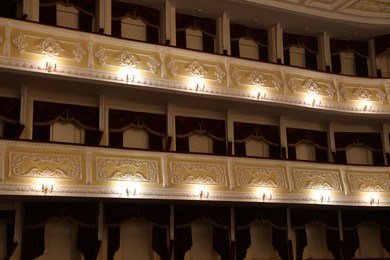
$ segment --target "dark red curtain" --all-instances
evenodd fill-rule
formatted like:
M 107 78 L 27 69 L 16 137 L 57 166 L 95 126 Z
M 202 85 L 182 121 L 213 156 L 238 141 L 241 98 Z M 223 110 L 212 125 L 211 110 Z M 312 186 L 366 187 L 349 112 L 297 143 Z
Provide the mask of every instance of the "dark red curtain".
M 76 8 L 79 12 L 78 21 L 79 24 L 78 29 L 82 31 L 89 32 L 93 32 L 93 21 L 95 14 L 96 4 L 96 0 L 40 0 L 40 15 L 39 22 L 45 24 L 55 26 L 57 25 L 56 5 L 61 4 L 67 6 L 72 6 Z
M 376 55 L 380 55 L 384 53 L 390 49 L 390 32 L 389 34 L 381 35 L 375 37 L 375 49 Z
M 337 73 L 337 74 L 341 73 L 341 58 L 339 53 L 335 54 L 334 53 L 331 57 L 332 71 L 333 73 Z
M 252 139 L 262 139 L 269 145 L 270 153 L 270 158 L 281 158 L 280 153 L 280 140 L 279 127 L 277 126 L 262 125 L 254 124 L 239 122 L 234 122 L 234 127 L 235 149 L 235 155 L 246 156 L 245 141 Z
M 268 34 L 267 30 L 255 28 L 248 27 L 243 25 L 235 24 L 230 24 L 231 47 L 233 57 L 239 57 L 239 47 L 238 42 L 240 38 L 252 39 L 258 44 L 259 52 L 259 60 L 268 62 Z
M 17 7 L 17 2 L 13 0 L 2 0 L 0 3 L 0 17 L 11 18 L 16 19 Z
M 0 118 L 3 122 L 3 138 L 13 139 L 17 139 L 20 135 L 24 127 L 24 126 L 19 124 L 20 118 L 20 99 L 16 98 L 0 97 Z
M 209 222 L 213 225 L 213 249 L 220 255 L 222 259 L 230 259 L 230 240 L 229 236 L 230 224 L 230 207 L 208 206 L 200 206 L 196 205 L 186 206 L 179 205 L 175 207 L 175 256 L 174 260 L 180 260 L 184 259 L 185 252 L 189 250 L 192 246 L 191 229 L 191 223 L 198 220 Z
M 101 134 L 99 131 L 99 107 L 89 107 L 85 106 L 64 104 L 41 101 L 34 101 L 33 122 L 33 139 L 41 141 L 50 141 L 50 125 L 56 121 L 73 122 L 85 130 L 85 144 L 92 145 L 96 145 L 100 142 Z
M 133 204 L 109 203 L 105 205 L 105 220 L 108 227 L 108 251 L 107 259 L 113 259 L 115 252 L 120 248 L 120 225 L 126 221 L 132 219 L 141 219 L 149 221 L 153 224 L 153 232 L 152 245 L 153 249 L 163 260 L 167 260 L 168 246 L 167 240 L 170 221 L 170 210 L 168 205 L 145 205 Z
M 288 150 L 289 159 L 296 160 L 296 145 L 297 145 L 303 142 L 313 144 L 315 147 L 315 153 L 316 161 L 321 162 L 328 162 L 328 139 L 327 132 L 303 129 L 291 128 L 287 128 L 286 131 L 287 134 Z
M 312 69 L 317 70 L 318 68 L 317 60 L 318 50 L 318 39 L 315 37 L 298 35 L 286 33 L 283 33 L 283 46 L 285 50 L 284 54 L 285 54 L 284 58 L 285 62 L 285 64 L 290 64 L 290 61 L 289 52 L 288 48 L 293 46 L 305 48 L 305 59 L 306 65 L 304 66 L 308 69 Z
M 77 249 L 84 255 L 85 259 L 91 260 L 96 258 L 100 248 L 100 241 L 97 240 L 97 229 L 98 205 L 93 203 L 80 203 L 40 202 L 38 203 L 32 202 L 25 205 L 25 215 L 21 254 L 21 260 L 30 260 L 44 254 L 45 237 L 44 236 L 44 226 L 46 222 L 53 218 L 64 220 L 72 220 L 78 225 L 77 242 Z
M 202 31 L 203 51 L 211 53 L 215 52 L 216 25 L 216 21 L 212 19 L 202 18 L 184 14 L 176 13 L 176 21 L 177 47 L 186 48 L 185 29 L 189 28 Z
M 4 224 L 6 224 L 6 254 L 5 258 L 6 260 L 10 259 L 14 252 L 18 243 L 15 243 L 13 240 L 14 235 L 15 219 L 15 211 L 9 210 L 3 210 L 1 211 L 0 212 L 0 221 Z
M 149 137 L 149 149 L 158 150 L 163 150 L 163 138 L 166 137 L 166 114 L 158 114 L 141 112 L 127 111 L 123 110 L 109 109 L 109 120 L 110 138 L 109 142 L 110 146 L 123 147 L 123 131 L 124 131 L 130 128 L 135 128 L 144 129 L 148 131 Z
M 227 151 L 226 143 L 225 126 L 225 121 L 223 120 L 196 118 L 180 116 L 176 116 L 175 123 L 176 121 L 176 150 L 179 152 L 189 152 L 188 137 L 194 134 L 206 134 L 213 139 L 213 153 L 216 154 L 225 155 Z
M 160 14 L 160 10 L 152 8 L 121 1 L 112 0 L 112 35 L 117 37 L 121 37 L 121 20 L 127 17 L 130 17 L 134 19 L 141 19 L 146 25 L 146 34 L 147 38 L 146 41 L 152 43 L 159 43 Z
M 334 133 L 336 149 L 336 154 L 335 163 L 347 163 L 346 156 L 345 152 L 348 147 L 352 145 L 359 145 L 363 146 L 372 151 L 373 155 L 374 165 L 384 165 L 384 158 L 382 146 L 382 139 L 380 133 L 367 133 L 345 132 L 336 132 Z

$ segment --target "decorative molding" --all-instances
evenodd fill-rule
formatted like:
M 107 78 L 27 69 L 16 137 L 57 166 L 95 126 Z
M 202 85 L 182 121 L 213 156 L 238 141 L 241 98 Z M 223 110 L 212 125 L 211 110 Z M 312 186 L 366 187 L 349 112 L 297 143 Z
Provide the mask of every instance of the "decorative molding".
M 102 47 L 99 47 L 97 51 L 95 53 L 95 57 L 97 58 L 98 62 L 98 64 L 102 66 L 105 65 L 106 62 L 108 57 L 106 53 L 106 49 Z
M 151 73 L 156 74 L 158 71 L 158 69 L 161 65 L 159 61 L 154 57 L 153 56 L 149 56 L 149 61 L 148 59 L 147 65 L 149 66 L 150 70 Z
M 59 56 L 60 53 L 64 51 L 64 50 L 61 46 L 57 41 L 50 37 L 49 37 L 44 40 L 40 41 L 36 46 L 40 51 L 41 53 L 50 57 L 57 56 Z
M 321 87 L 314 81 L 310 78 L 308 80 L 303 83 L 303 87 L 307 92 L 317 94 L 321 89 Z
M 388 173 L 365 173 L 347 172 L 347 176 L 351 191 L 354 192 L 388 192 L 390 189 L 390 179 Z
M 26 48 L 28 45 L 28 44 L 25 38 L 25 35 L 21 33 L 18 33 L 18 34 L 12 41 L 14 45 L 15 46 L 17 51 L 21 54 L 23 54 L 24 53 Z
M 173 76 L 177 76 L 178 74 L 178 66 L 176 64 L 176 60 L 171 57 L 169 60 L 169 61 L 167 65 L 167 67 L 170 71 L 172 75 Z
M 122 52 L 121 51 L 118 57 L 116 59 L 121 66 L 125 66 L 131 68 L 135 68 L 138 63 L 140 63 L 140 61 L 138 57 L 133 53 L 127 50 L 126 50 Z
M 324 190 L 335 191 L 342 191 L 342 185 L 340 177 L 340 173 L 337 171 L 325 170 L 303 169 L 293 168 L 292 171 L 294 179 L 295 188 L 299 190 L 302 189 Z
M 86 54 L 86 51 L 82 48 L 80 43 L 77 43 L 74 49 L 73 50 L 73 54 L 75 55 L 75 59 L 77 62 L 81 62 Z
M 356 99 L 363 100 L 369 100 L 372 95 L 371 95 L 370 91 L 369 91 L 361 86 L 358 87 L 358 88 L 353 91 L 353 94 L 358 98 Z
M 237 184 L 238 187 L 252 187 L 275 188 L 280 188 L 284 189 L 288 187 L 287 182 L 285 170 L 282 168 L 267 167 L 253 166 L 234 166 Z
M 226 169 L 224 164 L 220 163 L 216 163 L 210 162 L 211 163 L 197 162 L 186 162 L 170 161 L 171 179 L 171 184 L 191 184 L 214 185 L 227 185 L 227 174 Z
M 133 158 L 120 158 L 116 157 L 96 156 L 96 177 L 98 181 L 102 180 L 115 181 L 128 181 L 137 182 L 156 183 L 160 183 L 159 176 L 159 164 L 157 160 L 148 159 L 140 158 L 139 159 Z
M 43 178 L 66 179 L 78 180 L 82 179 L 82 157 L 81 155 L 56 152 L 53 151 L 49 152 L 32 152 L 10 151 L 9 154 L 9 178 Z
M 196 60 L 192 62 L 186 67 L 186 69 L 191 76 L 198 77 L 203 77 L 207 74 L 207 70 L 205 69 L 204 65 L 203 65 Z

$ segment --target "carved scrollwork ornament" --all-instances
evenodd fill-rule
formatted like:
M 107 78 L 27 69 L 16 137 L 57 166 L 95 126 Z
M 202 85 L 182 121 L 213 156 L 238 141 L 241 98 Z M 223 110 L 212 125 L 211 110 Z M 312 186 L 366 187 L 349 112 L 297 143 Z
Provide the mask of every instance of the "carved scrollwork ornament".
M 80 43 L 79 43 L 77 44 L 76 45 L 74 50 L 73 51 L 74 56 L 75 54 L 75 59 L 77 62 L 81 62 L 86 54 L 86 51 L 82 48 Z
M 282 87 L 283 82 L 277 75 L 273 75 L 273 78 L 272 83 L 273 83 L 276 90 L 279 91 L 280 91 L 281 85 Z
M 310 78 L 308 80 L 304 82 L 303 87 L 306 91 L 310 93 L 314 93 L 317 94 L 321 89 L 319 85 L 314 81 Z
M 217 76 L 217 80 L 220 84 L 221 83 L 224 81 L 224 78 L 226 75 L 225 71 L 218 66 L 217 67 L 214 74 L 215 74 L 216 78 Z
M 20 54 L 24 53 L 26 48 L 28 45 L 25 39 L 25 38 L 24 34 L 20 33 L 18 33 L 18 34 L 12 41 L 17 50 Z
M 135 68 L 137 63 L 141 63 L 140 62 L 137 56 L 129 51 L 127 50 L 122 52 L 121 52 L 117 58 L 116 59 L 119 63 L 120 65 L 128 67 Z
M 177 76 L 178 66 L 177 67 L 175 59 L 171 58 L 170 59 L 167 65 L 167 66 L 173 76 Z
M 264 85 L 266 81 L 265 82 L 264 78 L 260 72 L 256 71 L 252 71 L 252 73 L 251 71 L 248 77 L 248 81 L 249 79 L 250 83 L 258 86 L 262 86 Z
M 337 93 L 337 91 L 335 87 L 334 87 L 329 83 L 327 83 L 326 86 L 326 90 L 328 94 L 329 98 L 334 99 Z
M 241 82 L 242 77 L 241 76 L 239 70 L 238 71 L 236 67 L 235 67 L 232 74 L 232 78 L 236 81 L 236 84 L 240 84 Z
M 200 77 L 204 77 L 205 74 L 207 74 L 207 71 L 204 66 L 197 61 L 195 60 L 187 66 L 186 70 L 188 71 L 191 76 Z
M 155 74 L 158 72 L 158 68 L 159 68 L 161 64 L 160 63 L 157 59 L 152 56 L 149 56 L 149 60 L 148 63 L 147 63 L 150 69 L 150 73 L 151 71 L 154 75 Z
M 358 86 L 360 87 L 356 89 L 353 93 L 359 100 L 369 100 L 372 95 L 371 95 L 370 91 L 369 91 L 361 86 Z
M 41 52 L 42 53 L 50 57 L 56 56 L 61 55 L 59 54 L 65 50 L 61 47 L 61 46 L 57 41 L 50 37 L 44 40 L 43 40 L 37 45 L 36 46 Z

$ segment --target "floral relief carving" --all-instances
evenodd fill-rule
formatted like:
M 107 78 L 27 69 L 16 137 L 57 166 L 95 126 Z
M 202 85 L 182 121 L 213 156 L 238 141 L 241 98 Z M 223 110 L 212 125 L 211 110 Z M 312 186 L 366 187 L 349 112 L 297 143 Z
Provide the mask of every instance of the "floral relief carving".
M 158 162 L 155 160 L 135 159 L 123 158 L 112 158 L 96 157 L 96 165 L 97 179 L 100 180 L 123 181 L 132 181 L 154 183 L 159 183 L 158 168 Z
M 296 92 L 297 86 L 297 85 L 294 79 L 290 79 L 287 84 L 288 84 L 288 85 L 292 91 L 292 92 Z
M 156 74 L 161 64 L 160 63 L 157 59 L 152 56 L 149 56 L 149 60 L 147 64 L 149 66 L 150 70 L 153 74 Z
M 329 83 L 327 83 L 326 86 L 326 90 L 328 94 L 329 98 L 334 99 L 337 93 L 337 91 L 335 87 L 334 87 Z
M 137 56 L 129 51 L 127 50 L 122 52 L 121 52 L 117 58 L 116 59 L 119 63 L 120 65 L 128 67 L 135 68 L 137 63 L 141 63 L 140 62 Z
M 387 94 L 383 91 L 379 89 L 378 88 L 376 95 L 377 99 L 378 97 L 379 102 L 383 103 L 385 102 L 387 98 Z
M 73 51 L 74 56 L 75 54 L 75 59 L 77 62 L 81 62 L 86 54 L 86 51 L 81 47 L 80 43 L 78 43 Z
M 273 83 L 276 90 L 279 91 L 281 87 L 283 82 L 277 75 L 273 75 L 273 78 L 272 83 Z
M 294 169 L 293 171 L 295 179 L 295 184 L 297 189 L 313 189 L 328 190 L 341 191 L 342 187 L 338 171 L 324 171 L 310 170 Z
M 263 78 L 262 74 L 257 71 L 254 71 L 250 72 L 250 73 L 248 77 L 248 81 L 249 79 L 250 83 L 258 86 L 263 86 L 265 82 L 264 78 Z
M 371 96 L 371 93 L 366 89 L 361 86 L 360 87 L 356 89 L 353 93 L 359 100 L 369 100 Z
M 53 38 L 50 37 L 44 40 L 43 40 L 37 45 L 35 46 L 44 54 L 50 56 L 58 56 L 61 52 L 65 51 L 64 50 L 58 42 L 53 39 Z
M 200 77 L 204 77 L 205 74 L 207 74 L 207 71 L 204 66 L 197 61 L 195 60 L 187 66 L 186 70 L 188 71 L 191 76 Z
M 177 76 L 178 66 L 176 65 L 176 61 L 172 58 L 171 57 L 167 65 L 167 66 L 173 76 Z
M 81 165 L 81 156 L 79 155 L 58 154 L 52 153 L 40 153 L 18 152 L 14 152 L 10 151 L 10 177 L 22 177 L 45 178 L 79 179 L 81 179 L 82 168 Z
M 390 12 L 390 5 L 388 2 L 384 1 L 380 1 L 364 0 L 360 0 L 356 2 L 350 7 L 353 9 L 362 10 L 360 11 L 379 12 L 386 13 Z
M 242 76 L 241 78 L 240 72 L 236 69 L 238 68 L 234 68 L 234 70 L 232 74 L 232 78 L 236 81 L 237 84 L 240 84 L 241 82 Z
M 287 182 L 285 177 L 285 173 L 283 169 L 273 168 L 252 167 L 244 166 L 237 166 L 236 168 L 237 180 L 238 186 L 260 187 L 275 188 L 287 188 Z
M 346 87 L 344 86 L 342 86 L 341 90 L 340 88 L 340 93 L 343 98 L 348 101 L 350 98 L 349 94 Z
M 96 52 L 95 55 L 96 59 L 97 57 L 98 62 L 100 65 L 104 65 L 108 57 L 106 54 L 106 50 L 104 48 L 100 47 L 99 48 Z
M 215 74 L 216 78 L 217 76 L 217 80 L 220 84 L 221 83 L 224 81 L 224 78 L 226 75 L 225 71 L 218 66 L 217 67 L 214 74 Z
M 26 48 L 28 45 L 25 38 L 24 34 L 20 33 L 18 33 L 18 35 L 13 39 L 13 43 L 15 46 L 18 52 L 22 54 L 23 53 L 24 53 Z
M 310 93 L 314 93 L 317 94 L 321 89 L 319 85 L 314 81 L 310 78 L 308 80 L 304 82 L 303 87 L 306 91 Z
M 348 177 L 352 191 L 365 192 L 388 192 L 390 189 L 390 182 L 389 175 L 385 173 L 381 174 L 374 174 L 348 173 Z
M 224 165 L 220 164 L 193 163 L 180 162 L 170 162 L 171 172 L 171 182 L 174 184 L 194 184 L 217 185 L 226 185 L 226 174 Z

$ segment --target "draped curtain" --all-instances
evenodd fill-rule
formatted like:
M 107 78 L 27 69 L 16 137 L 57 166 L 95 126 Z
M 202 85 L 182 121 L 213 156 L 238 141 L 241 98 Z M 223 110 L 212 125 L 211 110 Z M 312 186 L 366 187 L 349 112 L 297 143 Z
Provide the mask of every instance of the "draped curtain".
M 268 144 L 269 148 L 269 152 L 270 158 L 281 158 L 280 143 L 279 126 L 260 125 L 247 123 L 238 122 L 234 122 L 235 154 L 241 156 L 246 156 L 246 151 L 245 142 L 251 139 L 259 139 L 263 141 Z
M 111 109 L 109 111 L 109 127 L 110 135 L 109 142 L 110 146 L 123 147 L 123 132 L 128 129 L 131 128 L 145 129 L 148 133 L 149 137 L 149 149 L 156 150 L 163 150 L 163 139 L 166 135 L 166 115 L 160 114 L 155 114 L 149 113 L 128 111 Z
M 176 116 L 176 151 L 181 152 L 189 152 L 189 136 L 196 134 L 205 134 L 209 136 L 213 141 L 213 154 L 226 155 L 227 151 L 226 143 L 225 126 L 225 121 L 223 120 L 210 119 L 196 118 L 180 116 Z
M 112 0 L 112 35 L 116 37 L 121 37 L 121 23 L 124 18 L 129 17 L 133 19 L 139 19 L 143 21 L 146 25 L 146 41 L 150 43 L 159 43 L 160 16 L 160 10 L 152 8 L 134 4 L 115 0 Z
M 3 138 L 14 139 L 18 139 L 21 134 L 24 128 L 24 126 L 19 123 L 20 119 L 20 99 L 16 98 L 0 97 L 0 118 L 3 122 Z
M 230 24 L 231 47 L 231 52 L 233 57 L 240 57 L 239 50 L 239 38 L 252 39 L 258 45 L 259 55 L 258 60 L 268 62 L 268 34 L 267 30 L 248 27 L 243 25 L 235 24 Z
M 384 53 L 390 49 L 390 32 L 389 34 L 381 35 L 375 37 L 375 53 L 376 55 L 380 55 Z
M 75 8 L 79 11 L 78 20 L 78 29 L 85 32 L 93 32 L 93 20 L 95 16 L 96 2 L 95 0 L 40 0 L 39 21 L 44 24 L 55 26 L 57 25 L 57 20 L 56 5 L 61 4 L 67 6 L 71 6 Z
M 186 48 L 186 38 L 185 29 L 200 30 L 202 33 L 203 51 L 211 53 L 215 52 L 214 42 L 216 37 L 216 21 L 212 19 L 202 18 L 189 15 L 182 14 L 176 13 L 176 27 L 177 41 L 176 46 L 182 48 Z
M 283 208 L 269 208 L 247 207 L 235 207 L 236 233 L 236 259 L 244 259 L 246 255 L 247 250 L 251 244 L 250 237 L 250 225 L 254 222 L 267 223 L 272 226 L 272 244 L 278 252 L 281 259 L 288 259 L 287 240 L 286 227 L 287 221 L 286 210 Z
M 168 247 L 167 240 L 170 221 L 170 213 L 169 206 L 165 205 L 145 205 L 132 204 L 110 203 L 105 204 L 105 219 L 108 230 L 108 242 L 107 259 L 112 260 L 116 251 L 120 248 L 120 225 L 130 220 L 145 220 L 153 224 L 153 228 L 152 247 L 155 252 L 158 253 L 162 260 L 168 260 Z
M 45 249 L 44 225 L 52 219 L 63 221 L 71 221 L 76 224 L 78 228 L 77 237 L 77 248 L 84 256 L 86 260 L 95 260 L 100 250 L 101 242 L 97 238 L 97 229 L 98 205 L 91 203 L 61 203 L 57 202 L 53 203 L 49 202 L 41 202 L 37 203 L 28 203 L 25 208 L 25 215 L 22 244 L 21 253 L 21 260 L 31 260 L 43 254 Z
M 334 133 L 336 148 L 336 152 L 334 155 L 334 161 L 337 163 L 347 164 L 346 151 L 351 145 L 363 146 L 369 150 L 373 152 L 373 157 L 374 165 L 384 165 L 384 159 L 382 145 L 382 139 L 380 133 L 364 133 L 342 132 L 336 132 Z
M 341 67 L 341 62 L 340 53 L 345 52 L 353 52 L 355 57 L 355 68 L 357 76 L 368 77 L 368 67 L 367 63 L 368 53 L 368 42 L 354 41 L 348 41 L 342 40 L 330 39 L 331 60 L 332 66 L 332 72 L 336 73 L 340 73 L 342 68 Z
M 34 101 L 33 122 L 33 140 L 46 141 L 50 141 L 50 125 L 58 121 L 69 122 L 73 122 L 85 130 L 85 144 L 92 145 L 98 145 L 100 141 L 102 133 L 99 130 L 99 107 L 89 107 L 85 106 L 64 104 L 41 101 Z
M 283 40 L 284 54 L 284 58 L 285 64 L 289 65 L 290 63 L 289 52 L 289 48 L 293 46 L 303 48 L 305 49 L 305 68 L 310 69 L 317 70 L 318 68 L 317 60 L 318 50 L 318 39 L 315 37 L 305 36 L 286 33 L 283 33 Z
M 291 209 L 291 223 L 292 229 L 296 231 L 297 238 L 296 251 L 297 259 L 302 259 L 304 248 L 307 244 L 307 239 L 306 234 L 305 225 L 311 223 L 318 223 L 324 226 L 326 230 L 326 241 L 328 250 L 330 250 L 335 258 L 336 259 L 341 259 L 340 251 L 341 243 L 340 245 L 339 231 L 338 214 L 337 210 L 321 209 Z
M 13 0 L 2 0 L 0 6 L 0 17 L 2 17 L 14 19 L 16 18 L 17 8 L 17 2 Z
M 286 130 L 287 134 L 288 150 L 289 159 L 296 160 L 296 146 L 302 143 L 308 143 L 314 145 L 315 149 L 315 155 L 316 161 L 321 162 L 328 162 L 328 141 L 327 132 L 321 131 L 309 130 L 305 129 L 287 128 Z
M 191 223 L 198 220 L 211 223 L 213 227 L 213 249 L 220 255 L 222 259 L 230 259 L 230 240 L 229 236 L 230 224 L 230 207 L 223 207 L 197 206 L 193 205 L 189 206 L 183 206 L 175 206 L 175 245 L 174 260 L 183 260 L 186 252 L 191 249 L 192 244 L 191 231 Z
M 14 234 L 15 220 L 15 211 L 3 210 L 1 211 L 0 212 L 0 223 L 6 225 L 6 252 L 5 260 L 9 260 L 13 254 L 18 244 L 13 241 Z

